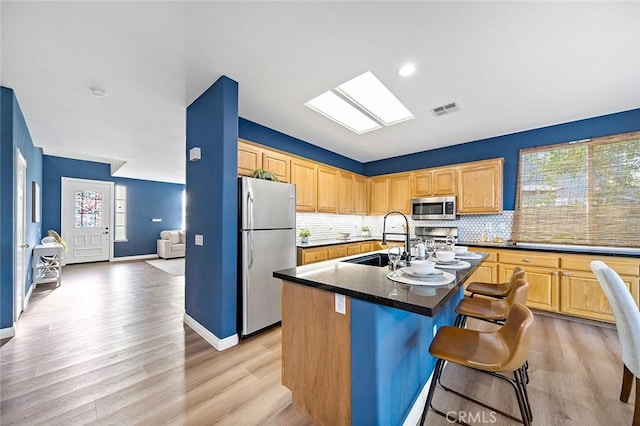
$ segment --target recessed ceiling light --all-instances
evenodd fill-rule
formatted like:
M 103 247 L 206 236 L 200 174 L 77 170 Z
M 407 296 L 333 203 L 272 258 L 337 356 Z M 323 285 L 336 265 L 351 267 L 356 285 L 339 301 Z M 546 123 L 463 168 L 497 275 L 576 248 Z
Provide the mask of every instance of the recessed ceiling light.
M 94 87 L 90 89 L 90 90 L 93 95 L 100 99 L 104 98 L 109 95 L 108 94 L 105 90 L 98 88 Z
M 414 65 L 412 64 L 404 64 L 398 71 L 399 75 L 404 77 L 412 75 L 415 71 L 416 69 Z
M 379 80 L 369 71 L 368 71 L 337 87 L 336 91 L 340 93 L 356 104 L 382 123 L 387 126 L 414 118 L 413 114 L 386 88 L 383 83 Z
M 328 91 L 305 103 L 306 106 L 349 129 L 358 134 L 362 134 L 380 128 L 381 126 L 362 112 L 332 92 Z

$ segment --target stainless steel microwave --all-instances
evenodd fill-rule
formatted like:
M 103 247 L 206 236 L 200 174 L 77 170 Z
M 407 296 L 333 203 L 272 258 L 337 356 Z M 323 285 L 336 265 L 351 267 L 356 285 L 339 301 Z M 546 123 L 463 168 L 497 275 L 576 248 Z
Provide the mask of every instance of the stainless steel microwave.
M 411 215 L 414 220 L 456 220 L 456 200 L 455 196 L 444 196 L 442 197 L 437 197 L 415 198 L 412 199 L 412 206 Z

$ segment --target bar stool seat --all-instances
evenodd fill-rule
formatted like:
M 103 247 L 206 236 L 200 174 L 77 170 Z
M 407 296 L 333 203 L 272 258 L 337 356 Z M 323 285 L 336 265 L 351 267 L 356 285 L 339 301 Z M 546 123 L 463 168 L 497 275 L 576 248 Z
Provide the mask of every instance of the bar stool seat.
M 464 324 L 466 317 L 471 317 L 486 321 L 497 323 L 502 323 L 506 320 L 511 306 L 515 303 L 525 304 L 527 298 L 529 286 L 528 282 L 521 278 L 517 278 L 511 288 L 505 299 L 497 299 L 475 298 L 464 297 L 455 308 L 455 311 L 458 315 L 454 325 L 461 326 Z
M 506 322 L 498 331 L 480 331 L 448 326 L 440 327 L 429 349 L 430 354 L 438 359 L 434 371 L 421 421 L 423 425 L 429 409 L 451 420 L 461 422 L 450 414 L 431 406 L 437 383 L 450 392 L 526 425 L 531 425 L 532 413 L 524 381 L 524 366 L 531 348 L 533 315 L 527 307 L 518 302 L 511 306 Z M 520 410 L 521 419 L 490 406 L 485 403 L 442 385 L 440 379 L 446 361 L 483 372 L 508 382 L 514 389 Z M 514 380 L 501 373 L 512 372 Z
M 473 282 L 468 285 L 465 290 L 471 294 L 471 298 L 473 298 L 475 294 L 497 298 L 505 298 L 509 293 L 512 286 L 518 278 L 524 278 L 524 269 L 517 267 L 513 271 L 511 277 L 505 283 L 499 283 Z

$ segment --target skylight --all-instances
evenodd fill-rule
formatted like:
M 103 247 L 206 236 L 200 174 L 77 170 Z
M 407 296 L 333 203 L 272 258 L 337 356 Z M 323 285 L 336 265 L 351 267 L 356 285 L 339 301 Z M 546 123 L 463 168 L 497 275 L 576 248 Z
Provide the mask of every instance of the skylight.
M 371 114 L 382 123 L 387 126 L 414 118 L 413 114 L 408 110 L 369 70 L 363 74 L 337 87 L 336 90 L 365 110 Z
M 381 128 L 381 124 L 388 126 L 414 118 L 412 114 L 371 72 L 367 71 L 363 74 L 348 81 L 335 88 L 334 91 L 329 90 L 304 104 L 317 112 L 359 134 L 364 133 Z
M 380 128 L 381 126 L 362 112 L 332 92 L 328 91 L 305 103 L 305 105 L 319 113 L 351 130 L 358 134 L 362 134 Z

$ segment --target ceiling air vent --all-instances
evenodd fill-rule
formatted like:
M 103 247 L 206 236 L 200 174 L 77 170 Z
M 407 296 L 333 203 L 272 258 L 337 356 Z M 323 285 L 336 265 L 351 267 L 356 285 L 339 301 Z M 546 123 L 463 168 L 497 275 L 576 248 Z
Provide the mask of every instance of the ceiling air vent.
M 441 116 L 450 113 L 455 112 L 460 110 L 459 106 L 454 102 L 448 104 L 431 109 L 435 116 Z

